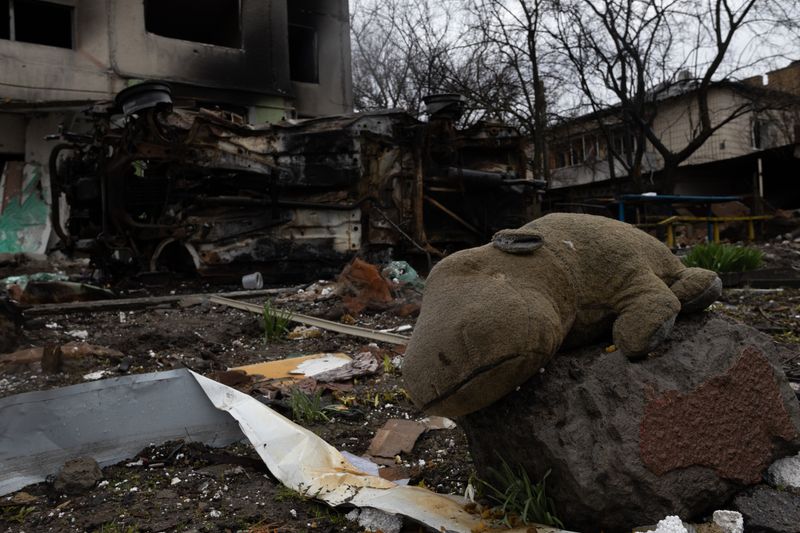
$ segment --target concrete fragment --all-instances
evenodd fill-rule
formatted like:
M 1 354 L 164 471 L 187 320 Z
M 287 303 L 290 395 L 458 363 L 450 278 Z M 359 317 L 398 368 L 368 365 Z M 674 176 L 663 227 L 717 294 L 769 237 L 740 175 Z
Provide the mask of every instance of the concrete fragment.
M 355 522 L 367 532 L 400 533 L 403 525 L 402 517 L 384 512 L 373 508 L 364 508 L 362 509 L 355 509 L 346 515 L 347 520 Z
M 780 459 L 771 465 L 767 473 L 767 480 L 774 488 L 788 488 L 800 490 L 800 452 L 797 455 Z
M 679 516 L 668 516 L 658 522 L 657 526 L 654 533 L 689 533 Z
M 329 382 L 344 381 L 352 379 L 356 377 L 375 374 L 379 369 L 381 365 L 373 354 L 369 352 L 361 352 L 354 356 L 352 360 L 342 366 L 313 375 L 314 379 L 319 382 Z
M 736 511 L 722 510 L 718 510 L 713 513 L 713 517 L 712 519 L 713 523 L 720 527 L 724 533 L 744 533 L 744 523 L 742 514 Z
M 81 494 L 93 488 L 97 482 L 103 479 L 103 474 L 98 464 L 93 458 L 87 457 L 73 459 L 66 462 L 58 473 L 53 484 L 54 488 L 59 492 L 66 494 L 74 495 Z
M 72 330 L 66 332 L 66 335 L 81 340 L 85 340 L 87 339 L 89 335 L 88 331 L 84 330 Z

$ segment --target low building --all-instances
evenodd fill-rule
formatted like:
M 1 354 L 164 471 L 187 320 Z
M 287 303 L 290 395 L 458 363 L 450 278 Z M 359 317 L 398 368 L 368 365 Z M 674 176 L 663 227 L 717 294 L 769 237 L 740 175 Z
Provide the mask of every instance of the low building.
M 663 174 L 664 163 L 660 154 L 648 142 L 644 149 L 641 168 L 641 182 L 646 189 L 668 194 L 709 195 L 731 194 L 765 198 L 768 203 L 777 207 L 797 207 L 800 203 L 800 189 L 795 185 L 800 173 L 800 62 L 796 62 L 783 69 L 739 82 L 718 82 L 709 89 L 708 99 L 712 123 L 719 124 L 733 114 L 737 115 L 719 127 L 701 147 L 687 158 L 667 180 Z M 548 202 L 551 209 L 585 207 L 588 199 L 609 197 L 632 191 L 633 185 L 628 169 L 636 148 L 636 137 L 621 120 L 619 108 L 612 108 L 564 122 L 550 131 Z M 657 97 L 652 129 L 671 151 L 678 151 L 691 141 L 697 130 L 698 116 L 694 81 L 684 78 Z

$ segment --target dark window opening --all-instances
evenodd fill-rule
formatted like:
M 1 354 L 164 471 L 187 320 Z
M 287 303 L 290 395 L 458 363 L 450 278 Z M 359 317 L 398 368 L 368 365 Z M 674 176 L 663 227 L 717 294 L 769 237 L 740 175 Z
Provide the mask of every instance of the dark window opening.
M 753 121 L 752 130 L 752 144 L 753 148 L 758 149 L 764 148 L 764 141 L 763 137 L 764 131 L 764 124 L 762 120 L 757 119 Z
M 290 76 L 291 80 L 300 82 L 311 83 L 319 83 L 318 50 L 318 41 L 317 32 L 315 28 L 293 24 L 290 24 L 288 29 L 289 39 L 289 54 Z
M 144 0 L 145 28 L 149 32 L 166 37 L 233 48 L 241 48 L 240 0 Z
M 7 162 L 18 161 L 24 161 L 24 154 L 6 153 L 0 153 L 0 176 L 4 171 L 4 167 Z
M 0 0 L 0 39 L 10 39 L 10 15 L 9 0 Z
M 71 49 L 73 45 L 73 7 L 39 0 L 1 0 L 0 5 L 0 26 L 0 38 L 23 42 Z

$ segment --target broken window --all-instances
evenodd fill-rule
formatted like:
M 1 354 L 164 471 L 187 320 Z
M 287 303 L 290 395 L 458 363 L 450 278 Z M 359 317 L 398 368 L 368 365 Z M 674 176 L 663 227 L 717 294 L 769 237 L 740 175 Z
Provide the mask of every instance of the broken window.
M 4 171 L 4 169 L 7 162 L 18 161 L 24 161 L 24 154 L 4 153 L 0 153 L 0 176 Z
M 309 83 L 319 83 L 318 57 L 318 38 L 316 29 L 312 27 L 293 24 L 289 24 L 289 50 L 290 78 L 294 81 Z
M 319 33 L 317 23 L 319 15 L 315 6 L 315 2 L 295 2 L 288 3 L 288 39 L 290 78 L 293 81 L 308 83 L 319 83 Z
M 40 0 L 0 0 L 0 38 L 43 45 L 65 48 L 73 48 L 73 6 Z
M 753 120 L 751 133 L 752 143 L 752 148 L 760 150 L 773 148 L 782 144 L 781 140 L 782 138 L 781 131 L 775 120 L 768 117 L 758 117 Z
M 240 0 L 145 0 L 144 5 L 146 31 L 166 37 L 233 48 L 241 48 L 241 21 Z
M 553 145 L 551 151 L 554 156 L 551 161 L 551 165 L 555 168 L 562 168 L 572 166 L 574 165 L 574 155 L 572 151 L 572 146 L 570 142 L 563 142 Z
M 10 13 L 9 0 L 0 0 L 0 39 L 10 39 L 10 20 L 11 22 Z

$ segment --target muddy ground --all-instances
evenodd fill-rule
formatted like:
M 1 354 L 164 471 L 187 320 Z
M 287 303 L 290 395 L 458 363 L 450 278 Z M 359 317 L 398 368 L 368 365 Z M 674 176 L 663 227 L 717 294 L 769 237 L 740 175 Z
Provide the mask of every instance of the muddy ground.
M 344 518 L 348 510 L 332 509 L 309 500 L 281 486 L 270 476 L 250 445 L 243 442 L 220 450 L 181 442 L 158 443 L 126 461 L 103 470 L 105 480 L 85 494 L 73 496 L 58 495 L 50 483 L 37 484 L 0 500 L 0 530 L 33 532 L 78 531 L 128 532 L 139 531 L 249 531 L 253 532 L 338 531 L 360 531 L 359 527 Z M 0 396 L 84 382 L 86 374 L 103 370 L 112 375 L 149 372 L 185 367 L 213 377 L 226 368 L 251 363 L 322 352 L 342 352 L 352 356 L 364 350 L 368 341 L 325 331 L 317 338 L 265 342 L 260 316 L 204 302 L 194 306 L 165 305 L 161 308 L 122 312 L 116 311 L 47 316 L 28 321 L 21 348 L 72 341 L 82 331 L 87 332 L 86 342 L 118 350 L 123 356 L 89 356 L 68 361 L 62 373 L 43 374 L 38 364 L 0 367 Z M 348 404 L 347 414 L 321 423 L 300 422 L 340 450 L 363 455 L 376 431 L 390 418 L 413 419 L 423 418 L 404 395 L 399 369 L 385 363 L 374 376 L 358 379 L 351 389 L 323 396 L 326 402 Z M 457 428 L 428 432 L 421 437 L 410 454 L 404 454 L 397 461 L 414 483 L 445 493 L 463 494 L 473 470 L 464 434 Z M 796 350 L 800 347 L 800 289 L 778 290 L 727 290 L 712 311 L 727 314 L 762 330 Z M 356 324 L 371 328 L 386 328 L 415 323 L 412 317 L 401 318 L 390 312 L 367 313 L 356 318 Z M 306 314 L 331 315 L 337 300 L 305 301 L 289 300 L 281 305 Z M 785 363 L 788 376 L 800 383 L 800 356 Z M 388 344 L 379 346 L 384 361 L 397 361 L 401 351 Z M 270 402 L 273 407 L 289 417 L 292 413 L 284 399 Z M 180 292 L 194 292 L 202 287 L 190 285 L 175 288 Z M 420 527 L 407 524 L 406 531 L 419 531 Z M 250 299 L 263 304 L 265 298 Z

